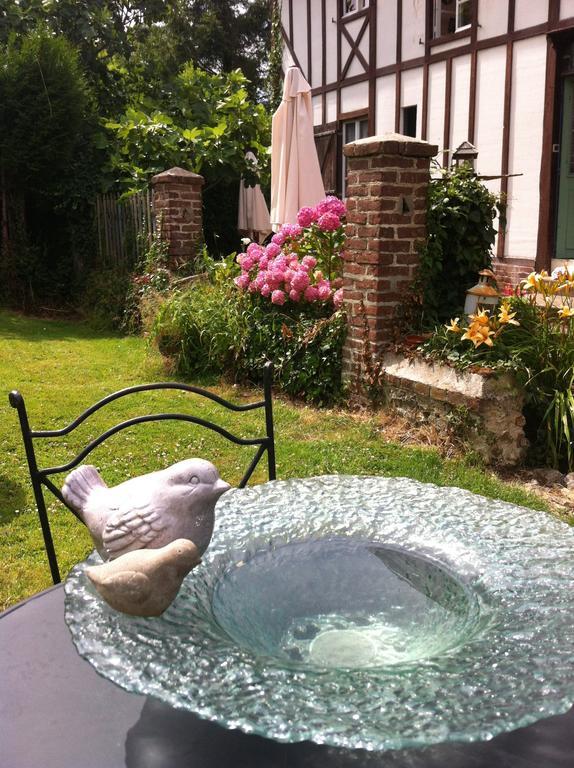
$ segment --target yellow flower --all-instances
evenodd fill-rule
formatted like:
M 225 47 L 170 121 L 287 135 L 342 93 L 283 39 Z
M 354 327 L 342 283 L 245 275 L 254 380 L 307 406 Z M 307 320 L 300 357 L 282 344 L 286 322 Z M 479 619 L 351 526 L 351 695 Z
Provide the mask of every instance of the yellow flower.
M 559 311 L 558 313 L 560 318 L 565 318 L 574 317 L 574 309 L 571 307 L 567 306 L 563 306 Z
M 527 290 L 538 290 L 539 288 L 541 275 L 539 275 L 535 272 L 531 272 L 525 279 L 521 281 L 523 286 Z
M 450 325 L 445 325 L 446 330 L 450 332 L 456 333 L 460 333 L 461 329 L 459 325 L 458 324 L 460 319 L 461 318 L 457 317 L 455 318 L 450 320 Z
M 493 346 L 493 342 L 491 337 L 494 333 L 490 326 L 484 325 L 474 322 L 461 337 L 462 340 L 468 339 L 473 343 L 475 347 L 485 344 L 488 346 Z
M 490 319 L 488 314 L 488 310 L 480 309 L 476 315 L 468 315 L 472 325 L 473 324 L 484 326 L 489 326 Z
M 516 312 L 510 312 L 508 303 L 502 303 L 499 309 L 498 320 L 501 325 L 508 324 L 519 325 L 519 322 L 514 319 Z

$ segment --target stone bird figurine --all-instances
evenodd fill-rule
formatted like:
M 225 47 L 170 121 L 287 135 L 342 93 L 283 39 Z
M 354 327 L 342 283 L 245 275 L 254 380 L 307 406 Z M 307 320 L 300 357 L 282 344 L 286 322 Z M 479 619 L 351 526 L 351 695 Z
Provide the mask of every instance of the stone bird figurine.
M 109 562 L 99 565 L 85 568 L 85 573 L 103 599 L 114 609 L 130 615 L 146 617 L 161 615 L 173 602 L 185 577 L 201 560 L 198 548 L 188 539 L 177 539 L 158 549 L 146 549 L 129 552 Z
M 210 462 L 196 458 L 179 462 L 165 469 L 130 479 L 114 487 L 108 487 L 94 467 L 89 465 L 80 466 L 68 475 L 62 488 L 62 493 L 66 502 L 79 516 L 89 529 L 97 549 L 104 560 L 112 560 L 131 551 L 141 549 L 158 549 L 175 540 L 184 538 L 193 541 L 201 556 L 207 547 L 212 536 L 214 521 L 214 508 L 217 500 L 230 486 L 220 478 L 217 469 Z

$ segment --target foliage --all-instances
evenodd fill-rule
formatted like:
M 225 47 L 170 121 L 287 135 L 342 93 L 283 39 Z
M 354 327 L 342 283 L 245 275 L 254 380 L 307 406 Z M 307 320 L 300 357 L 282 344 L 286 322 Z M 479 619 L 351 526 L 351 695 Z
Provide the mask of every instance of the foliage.
M 415 290 L 422 295 L 422 327 L 430 328 L 461 312 L 464 302 L 466 290 L 473 285 L 480 270 L 491 266 L 492 256 L 491 250 L 494 243 L 496 232 L 493 222 L 497 212 L 504 227 L 504 206 L 501 200 L 494 195 L 481 183 L 470 166 L 464 164 L 447 169 L 440 169 L 429 185 L 427 212 L 428 239 L 420 248 L 420 262 L 415 281 Z
M 329 196 L 312 208 L 304 207 L 298 211 L 298 224 L 286 224 L 271 238 L 271 242 L 265 247 L 253 242 L 247 248 L 247 252 L 238 258 L 242 273 L 235 280 L 236 287 L 264 297 L 277 305 L 302 302 L 307 304 L 332 301 L 337 309 L 342 305 L 343 297 L 339 276 L 345 237 L 342 219 L 346 213 L 345 204 L 335 197 Z
M 78 310 L 89 322 L 92 327 L 97 330 L 117 330 L 123 326 L 127 300 L 130 290 L 130 275 L 123 269 L 108 267 L 93 270 L 88 277 L 78 302 Z
M 342 395 L 341 371 L 342 359 L 342 348 L 347 330 L 345 313 L 340 310 L 334 312 L 327 306 L 321 304 L 284 307 L 271 306 L 263 299 L 247 295 L 240 302 L 245 335 L 236 365 L 239 374 L 251 381 L 259 381 L 265 361 L 272 360 L 275 370 L 275 377 L 282 390 L 288 394 L 318 405 L 328 405 L 337 401 Z
M 6 43 L 11 35 L 21 36 L 31 33 L 39 24 L 46 26 L 53 33 L 64 36 L 78 49 L 81 61 L 96 92 L 102 113 L 114 117 L 124 110 L 129 100 L 144 95 L 155 95 L 170 88 L 174 78 L 184 62 L 192 61 L 199 67 L 215 73 L 227 72 L 240 68 L 249 79 L 251 97 L 261 96 L 266 73 L 264 65 L 269 44 L 270 24 L 266 0 L 247 0 L 243 3 L 226 0 L 0 0 L 0 43 Z
M 271 7 L 271 37 L 269 57 L 268 94 L 270 110 L 273 112 L 279 107 L 282 97 L 283 77 L 283 42 L 281 30 L 281 0 L 272 0 Z
M 253 180 L 253 171 L 245 159 L 246 148 L 250 147 L 261 156 L 265 155 L 269 132 L 269 121 L 263 106 L 250 102 L 246 89 L 246 79 L 239 69 L 227 74 L 211 74 L 188 64 L 180 71 L 173 94 L 168 95 L 163 104 L 146 103 L 130 107 L 119 121 L 109 121 L 106 126 L 116 139 L 112 164 L 118 175 L 118 180 L 129 189 L 140 189 L 152 175 L 174 166 L 181 166 L 204 175 L 208 186 L 244 175 Z
M 546 461 L 552 466 L 574 470 L 574 274 L 564 270 L 551 280 L 546 273 L 531 273 L 515 296 L 503 302 L 496 317 L 491 317 L 487 311 L 470 316 L 470 323 L 459 323 L 456 317 L 449 326 L 438 329 L 433 338 L 422 348 L 431 356 L 446 360 L 459 367 L 480 366 L 511 370 L 525 389 L 530 416 L 534 421 L 539 443 L 543 447 Z
M 41 30 L 12 41 L 0 51 L 0 195 L 2 199 L 2 238 L 0 267 L 11 299 L 23 307 L 42 301 L 63 301 L 81 270 L 90 246 L 82 235 L 83 231 L 91 232 L 91 212 L 85 203 L 98 186 L 102 157 L 98 145 L 99 130 L 93 96 L 82 72 L 77 55 L 65 39 Z
M 341 351 L 346 331 L 346 322 L 342 312 L 335 312 L 323 305 L 281 307 L 270 305 L 261 297 L 236 292 L 229 279 L 235 268 L 230 260 L 211 271 L 211 279 L 196 283 L 191 288 L 175 293 L 160 308 L 154 328 L 154 338 L 161 352 L 174 358 L 177 372 L 188 377 L 207 371 L 219 374 L 232 372 L 237 379 L 255 382 L 260 380 L 264 364 L 268 359 L 274 362 L 276 381 L 286 393 L 319 404 L 327 404 L 337 399 L 341 392 Z

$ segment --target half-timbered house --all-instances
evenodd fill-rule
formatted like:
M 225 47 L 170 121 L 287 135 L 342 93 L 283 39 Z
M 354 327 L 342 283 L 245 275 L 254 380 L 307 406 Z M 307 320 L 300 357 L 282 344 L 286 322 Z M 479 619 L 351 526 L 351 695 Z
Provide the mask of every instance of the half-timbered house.
M 565 259 L 574 259 L 574 0 L 281 0 L 285 64 L 299 65 L 312 87 L 316 139 L 326 189 L 344 195 L 345 163 L 342 144 L 364 136 L 398 132 L 427 140 L 441 147 L 437 160 L 448 165 L 454 149 L 466 140 L 478 148 L 477 171 L 492 190 L 504 194 L 508 204 L 507 231 L 498 237 L 496 247 L 497 267 L 514 280 L 536 267 L 549 269 Z

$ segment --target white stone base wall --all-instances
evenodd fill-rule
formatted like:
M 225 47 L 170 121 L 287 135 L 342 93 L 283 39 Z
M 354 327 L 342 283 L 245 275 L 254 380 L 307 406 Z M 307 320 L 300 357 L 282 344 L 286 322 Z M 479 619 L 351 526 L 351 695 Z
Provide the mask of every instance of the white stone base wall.
M 419 423 L 431 421 L 459 433 L 468 444 L 470 449 L 475 450 L 488 464 L 513 465 L 521 463 L 529 445 L 524 433 L 525 420 L 523 415 L 524 395 L 510 375 L 487 372 L 460 372 L 449 366 L 428 362 L 419 358 L 407 358 L 394 354 L 386 354 L 383 359 L 383 378 L 387 402 L 401 414 Z

